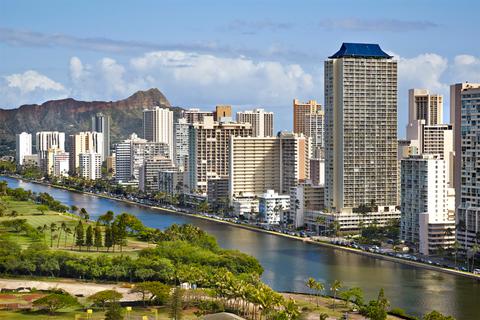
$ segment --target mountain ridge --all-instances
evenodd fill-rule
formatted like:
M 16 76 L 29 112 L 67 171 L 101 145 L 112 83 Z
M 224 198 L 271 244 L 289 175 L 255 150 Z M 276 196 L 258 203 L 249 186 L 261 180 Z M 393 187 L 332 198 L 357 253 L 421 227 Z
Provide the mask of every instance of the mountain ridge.
M 0 154 L 11 154 L 11 150 L 15 148 L 15 134 L 23 131 L 34 134 L 38 131 L 59 131 L 64 132 L 68 135 L 77 132 L 91 130 L 91 117 L 98 112 L 110 115 L 112 120 L 111 130 L 112 142 L 117 142 L 125 138 L 134 131 L 141 136 L 142 124 L 142 112 L 147 107 L 158 106 L 178 112 L 181 108 L 173 107 L 163 93 L 158 88 L 152 88 L 144 91 L 138 91 L 127 98 L 115 101 L 82 101 L 71 98 L 47 101 L 41 104 L 26 104 L 13 109 L 0 109 L 0 143 L 1 147 Z

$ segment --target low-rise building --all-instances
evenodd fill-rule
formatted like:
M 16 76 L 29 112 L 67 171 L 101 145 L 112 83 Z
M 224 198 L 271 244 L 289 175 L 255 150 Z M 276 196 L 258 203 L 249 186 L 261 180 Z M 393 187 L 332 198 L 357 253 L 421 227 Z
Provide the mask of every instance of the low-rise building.
M 259 211 L 259 198 L 252 194 L 243 194 L 242 196 L 236 197 L 232 202 L 233 210 L 235 217 L 242 218 L 246 220 L 254 220 L 258 217 Z
M 68 176 L 69 168 L 69 164 L 70 160 L 68 152 L 59 152 L 55 154 L 54 153 L 53 158 L 54 166 L 53 175 L 56 176 Z
M 291 188 L 290 197 L 290 209 L 289 214 L 288 223 L 293 225 L 296 228 L 303 227 L 306 222 L 306 212 L 312 210 L 318 211 L 324 209 L 324 186 L 317 186 L 313 185 L 309 180 L 307 182 L 299 184 L 298 186 Z
M 284 218 L 288 213 L 290 206 L 290 195 L 281 195 L 277 193 L 273 190 L 267 190 L 264 194 L 259 197 L 259 215 L 264 222 L 268 224 L 273 225 L 277 224 L 284 223 Z

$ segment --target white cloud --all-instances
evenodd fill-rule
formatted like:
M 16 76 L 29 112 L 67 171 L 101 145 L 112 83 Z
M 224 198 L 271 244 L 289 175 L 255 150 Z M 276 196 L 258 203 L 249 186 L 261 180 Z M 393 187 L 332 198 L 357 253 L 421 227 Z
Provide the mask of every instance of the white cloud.
M 480 82 L 480 58 L 471 55 L 461 54 L 463 55 L 458 55 L 454 58 L 454 62 L 451 68 L 450 73 L 453 80 L 454 78 L 454 82 L 466 82 L 464 81 L 473 82 Z
M 0 108 L 13 108 L 23 104 L 40 102 L 51 99 L 60 99 L 68 96 L 68 90 L 61 83 L 57 82 L 46 76 L 34 70 L 28 70 L 22 73 L 17 73 L 0 77 Z
M 10 75 L 4 77 L 7 83 L 7 87 L 19 89 L 23 93 L 28 93 L 37 90 L 45 90 L 62 91 L 65 89 L 63 85 L 59 83 L 54 81 L 46 76 L 39 73 L 33 70 L 28 70 L 23 73 L 19 73 Z

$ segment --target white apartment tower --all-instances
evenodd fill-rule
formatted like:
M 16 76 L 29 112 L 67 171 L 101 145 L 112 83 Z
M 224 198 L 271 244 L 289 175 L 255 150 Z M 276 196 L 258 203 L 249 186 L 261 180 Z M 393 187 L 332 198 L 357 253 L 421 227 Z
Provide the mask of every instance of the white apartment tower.
M 103 134 L 103 144 L 102 159 L 105 160 L 107 156 L 111 155 L 110 149 L 111 141 L 110 134 L 111 120 L 110 116 L 102 113 L 98 113 L 92 117 L 92 132 L 98 132 Z
M 255 109 L 239 112 L 237 112 L 236 117 L 236 121 L 240 123 L 250 123 L 252 126 L 253 137 L 269 137 L 273 136 L 273 112 L 267 112 L 263 109 Z
M 43 131 L 36 133 L 36 148 L 38 156 L 38 160 L 41 170 L 46 173 L 50 175 L 53 170 L 53 162 L 48 163 L 48 153 L 50 149 L 54 149 L 65 150 L 65 135 L 63 132 L 53 131 Z
M 168 109 L 155 106 L 154 108 L 143 110 L 143 121 L 144 139 L 153 142 L 159 142 L 168 144 L 170 149 L 169 154 L 172 157 L 174 153 L 174 141 L 173 134 L 174 136 L 173 121 L 173 111 Z
M 447 178 L 446 161 L 442 159 L 437 155 L 413 155 L 408 158 L 401 160 L 401 238 L 407 242 L 416 245 L 422 254 L 431 254 L 441 247 L 445 249 L 451 246 L 455 239 L 455 219 L 452 213 L 454 204 L 454 193 L 449 192 Z
M 24 164 L 24 157 L 27 155 L 32 155 L 32 135 L 28 133 L 24 132 L 23 132 L 19 134 L 16 134 L 16 162 L 19 166 Z
M 180 170 L 184 171 L 188 169 L 189 147 L 189 124 L 186 118 L 179 118 L 174 125 L 174 158 L 175 164 Z
M 376 44 L 365 44 L 343 43 L 340 50 L 329 58 L 325 63 L 325 206 L 339 213 L 351 213 L 357 207 L 368 206 L 374 211 L 381 208 L 387 212 L 394 211 L 397 203 L 397 63 Z
M 91 150 L 85 153 L 81 153 L 79 156 L 80 165 L 79 168 L 79 176 L 85 179 L 94 180 L 101 179 L 101 167 L 102 165 L 101 154 L 95 152 Z
M 56 176 L 68 176 L 69 170 L 69 153 L 67 152 L 58 152 L 53 155 L 53 175 Z

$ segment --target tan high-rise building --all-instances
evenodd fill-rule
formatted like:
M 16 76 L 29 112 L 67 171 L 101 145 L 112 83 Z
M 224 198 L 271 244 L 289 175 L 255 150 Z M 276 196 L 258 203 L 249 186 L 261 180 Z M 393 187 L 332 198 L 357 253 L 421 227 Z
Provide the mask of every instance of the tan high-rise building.
M 305 120 L 305 115 L 315 113 L 319 110 L 321 110 L 321 105 L 316 102 L 315 100 L 311 100 L 305 103 L 301 102 L 297 99 L 294 99 L 293 104 L 293 133 L 301 133 L 306 135 Z
M 240 112 L 237 112 L 236 117 L 236 121 L 242 123 L 249 123 L 252 125 L 253 135 L 255 137 L 269 137 L 273 136 L 273 112 L 267 112 L 262 109 L 255 109 L 253 110 L 244 111 Z
M 461 185 L 461 161 L 462 149 L 461 126 L 461 120 L 462 92 L 466 90 L 472 90 L 480 87 L 480 83 L 458 83 L 450 86 L 450 122 L 453 128 L 454 161 L 453 170 L 453 176 L 455 192 L 455 208 L 460 207 Z
M 310 166 L 309 160 L 310 148 L 309 139 L 301 134 L 296 134 L 289 132 L 282 132 L 276 137 L 231 137 L 229 184 L 230 193 L 230 197 L 237 197 L 246 194 L 261 195 L 267 190 L 274 190 L 283 194 L 288 194 L 291 188 L 308 179 Z
M 214 120 L 217 121 L 221 122 L 222 120 L 222 118 L 227 118 L 230 120 L 232 120 L 232 107 L 229 105 L 217 105 L 216 108 L 214 115 Z
M 192 124 L 197 122 L 199 123 L 203 122 L 204 117 L 207 116 L 214 116 L 214 112 L 210 111 L 201 111 L 200 109 L 196 108 L 192 108 L 187 110 L 182 111 L 182 118 L 185 118 L 188 124 Z
M 194 123 L 189 127 L 190 132 L 189 171 L 190 188 L 198 192 L 203 193 L 207 192 L 207 183 L 209 179 L 213 179 L 228 175 L 229 171 L 230 136 L 242 136 L 244 137 L 252 135 L 252 127 L 249 123 L 221 122 L 214 121 L 213 117 L 205 116 L 202 123 Z
M 233 137 L 232 135 L 231 139 L 229 180 L 230 198 L 246 194 L 261 195 L 267 190 L 281 191 L 281 179 L 280 170 L 281 164 L 280 141 L 278 137 Z
M 101 155 L 101 159 L 102 163 L 105 160 L 103 156 L 105 148 L 104 141 L 104 134 L 99 132 L 81 132 L 76 134 L 69 136 L 69 145 L 70 163 L 69 167 L 71 173 L 79 172 L 78 171 L 80 164 L 80 154 L 85 153 L 92 151 Z
M 344 43 L 339 51 L 330 57 L 325 63 L 325 206 L 350 218 L 358 222 L 359 210 L 365 208 L 384 217 L 398 218 L 399 212 L 395 208 L 397 201 L 397 62 L 376 44 L 366 44 Z M 342 219 L 341 214 L 333 217 L 342 224 L 352 222 Z M 355 228 L 355 222 L 349 228 Z
M 438 94 L 432 94 L 426 89 L 409 89 L 409 123 L 412 123 L 416 120 L 425 120 L 425 125 L 432 125 L 441 124 L 443 120 L 443 96 Z

